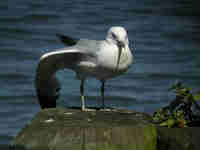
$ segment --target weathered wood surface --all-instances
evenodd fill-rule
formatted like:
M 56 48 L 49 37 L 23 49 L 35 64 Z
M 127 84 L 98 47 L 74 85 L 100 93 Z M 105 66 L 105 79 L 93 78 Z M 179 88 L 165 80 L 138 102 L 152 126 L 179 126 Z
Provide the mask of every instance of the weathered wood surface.
M 137 113 L 133 111 L 121 110 L 110 111 L 82 112 L 80 110 L 68 109 L 56 108 L 54 109 L 49 109 L 43 110 L 39 113 L 36 116 L 29 125 L 26 126 L 18 135 L 13 142 L 15 149 L 34 150 L 32 149 L 43 150 L 99 150 L 156 150 L 156 130 L 155 126 L 150 123 L 150 116 L 142 113 Z
M 54 109 L 49 109 L 41 110 L 28 125 L 25 126 L 22 130 L 15 138 L 13 142 L 12 150 L 199 150 L 200 146 L 200 128 L 175 128 L 157 127 L 151 123 L 151 118 L 148 114 L 125 110 L 102 111 L 90 112 L 82 112 L 76 109 L 52 108 Z

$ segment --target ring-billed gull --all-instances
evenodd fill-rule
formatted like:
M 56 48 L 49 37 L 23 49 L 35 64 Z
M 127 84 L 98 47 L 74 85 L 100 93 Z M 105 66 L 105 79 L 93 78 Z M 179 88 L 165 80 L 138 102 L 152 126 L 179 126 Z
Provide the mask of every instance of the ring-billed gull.
M 132 53 L 129 48 L 129 43 L 128 36 L 126 30 L 122 27 L 116 26 L 110 28 L 108 32 L 105 40 L 94 40 L 80 39 L 80 40 L 59 34 L 58 36 L 63 43 L 71 47 L 54 50 L 56 51 L 48 52 L 41 56 L 40 61 L 37 68 L 35 84 L 36 88 L 37 94 L 41 108 L 45 108 L 56 107 L 56 99 L 59 97 L 60 85 L 56 77 L 56 71 L 66 68 L 71 69 L 76 72 L 77 78 L 81 81 L 80 86 L 81 103 L 81 107 L 82 111 L 89 110 L 85 107 L 84 88 L 84 81 L 89 77 L 95 77 L 96 79 L 101 81 L 101 90 L 102 104 L 102 108 L 105 108 L 104 101 L 104 87 L 105 81 L 112 78 L 120 75 L 128 70 L 132 63 L 133 59 Z

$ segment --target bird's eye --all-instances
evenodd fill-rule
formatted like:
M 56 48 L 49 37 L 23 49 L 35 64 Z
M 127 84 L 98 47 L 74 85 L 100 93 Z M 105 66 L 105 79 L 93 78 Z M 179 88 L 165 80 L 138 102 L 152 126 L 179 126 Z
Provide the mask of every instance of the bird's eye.
M 112 35 L 113 39 L 117 39 L 117 37 L 113 32 Z

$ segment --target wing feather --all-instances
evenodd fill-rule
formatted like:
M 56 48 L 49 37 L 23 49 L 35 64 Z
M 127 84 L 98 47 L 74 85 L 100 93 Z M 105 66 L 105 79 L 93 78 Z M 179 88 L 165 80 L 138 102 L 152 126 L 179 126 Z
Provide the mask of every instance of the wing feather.
M 83 55 L 81 52 L 71 49 L 73 50 L 69 50 L 55 51 L 47 53 L 42 56 L 41 55 L 40 61 L 38 65 L 36 73 L 36 77 L 35 82 L 37 90 L 38 89 L 44 88 L 48 88 L 48 84 L 55 75 L 55 73 L 59 70 L 66 68 L 72 69 L 75 68 L 78 62 L 82 56 Z

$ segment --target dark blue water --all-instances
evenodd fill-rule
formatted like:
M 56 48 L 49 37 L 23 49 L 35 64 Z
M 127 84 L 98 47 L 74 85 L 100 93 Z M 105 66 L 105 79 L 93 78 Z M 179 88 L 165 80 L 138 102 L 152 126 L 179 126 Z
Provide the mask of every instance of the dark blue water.
M 167 90 L 172 83 L 177 79 L 182 80 L 191 87 L 199 89 L 200 81 L 200 23 L 199 18 L 200 14 L 199 3 L 194 0 L 167 0 L 163 1 L 157 0 L 128 0 L 119 2 L 115 0 L 90 1 L 84 0 L 76 0 L 72 1 L 62 0 L 57 1 L 49 0 L 0 0 L 0 83 L 1 87 L 0 94 L 0 147 L 4 145 L 8 145 L 12 139 L 33 117 L 40 109 L 37 100 L 34 85 L 35 72 L 40 56 L 47 51 L 65 46 L 55 37 L 55 33 L 62 33 L 79 38 L 104 39 L 107 31 L 109 27 L 116 25 L 124 26 L 128 31 L 131 47 L 135 58 L 134 63 L 128 73 L 118 78 L 111 80 L 106 83 L 106 105 L 119 108 L 124 108 L 147 112 L 152 112 L 157 108 L 161 106 L 166 105 L 173 95 L 169 94 Z M 79 94 L 79 81 L 76 80 L 72 71 L 66 70 L 58 72 L 58 76 L 62 83 L 62 95 L 58 102 L 59 106 L 76 106 L 80 105 Z M 87 105 L 96 106 L 100 105 L 100 95 L 99 82 L 93 79 L 87 81 L 87 84 L 85 88 L 87 97 Z

